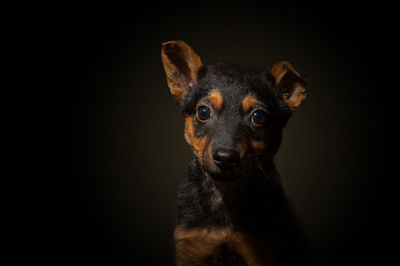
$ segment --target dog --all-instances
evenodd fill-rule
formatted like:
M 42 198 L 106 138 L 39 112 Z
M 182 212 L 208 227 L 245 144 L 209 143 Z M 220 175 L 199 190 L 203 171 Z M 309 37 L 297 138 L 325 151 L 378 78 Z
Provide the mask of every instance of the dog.
M 179 189 L 177 203 L 177 223 L 174 233 L 176 249 L 176 264 L 181 265 L 306 265 L 306 258 L 302 243 L 302 237 L 287 199 L 274 164 L 274 158 L 281 144 L 282 132 L 288 120 L 306 97 L 306 78 L 297 72 L 289 62 L 283 61 L 276 64 L 269 70 L 254 71 L 228 63 L 220 63 L 212 65 L 204 65 L 201 59 L 189 45 L 182 41 L 169 41 L 162 44 L 161 55 L 168 86 L 184 116 L 185 122 L 184 136 L 194 155 L 186 175 Z

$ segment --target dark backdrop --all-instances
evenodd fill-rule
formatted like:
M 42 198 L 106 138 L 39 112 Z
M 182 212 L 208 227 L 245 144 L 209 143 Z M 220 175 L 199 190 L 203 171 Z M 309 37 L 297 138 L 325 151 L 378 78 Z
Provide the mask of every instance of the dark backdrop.
M 54 214 L 44 225 L 51 235 L 50 251 L 45 257 L 54 262 L 97 264 L 171 265 L 174 255 L 172 234 L 175 216 L 175 201 L 178 185 L 186 170 L 191 153 L 183 138 L 183 120 L 166 84 L 160 58 L 160 43 L 170 40 L 184 40 L 192 46 L 206 64 L 227 61 L 249 66 L 264 66 L 268 68 L 280 60 L 288 60 L 310 79 L 308 97 L 292 118 L 284 133 L 283 143 L 276 159 L 284 184 L 309 241 L 316 265 L 351 265 L 374 262 L 378 265 L 395 265 L 397 246 L 391 241 L 399 236 L 394 213 L 397 209 L 395 158 L 389 155 L 395 134 L 391 126 L 395 111 L 394 88 L 388 84 L 392 51 L 392 23 L 394 19 L 389 13 L 392 8 L 374 3 L 350 6 L 347 2 L 324 2 L 318 5 L 301 3 L 295 4 L 274 2 L 231 4 L 198 2 L 132 4 L 128 6 L 92 5 L 60 6 L 53 10 L 47 23 L 54 38 L 50 48 L 57 63 L 56 70 L 61 76 L 50 98 L 61 111 L 54 112 L 61 126 L 55 146 L 58 151 L 54 156 L 57 162 L 51 186 L 52 196 L 46 200 Z

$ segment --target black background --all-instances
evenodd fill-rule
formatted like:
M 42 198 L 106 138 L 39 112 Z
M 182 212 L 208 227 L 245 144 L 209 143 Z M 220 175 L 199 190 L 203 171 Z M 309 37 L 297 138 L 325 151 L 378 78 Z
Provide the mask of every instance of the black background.
M 48 232 L 47 248 L 39 253 L 39 257 L 56 265 L 64 263 L 152 265 L 171 265 L 174 254 L 172 235 L 175 216 L 175 199 L 178 186 L 192 154 L 183 139 L 183 120 L 166 84 L 160 58 L 160 43 L 170 40 L 183 40 L 190 44 L 206 64 L 227 61 L 250 66 L 263 66 L 267 69 L 280 60 L 287 60 L 310 79 L 308 97 L 289 122 L 276 161 L 290 199 L 308 238 L 316 265 L 353 265 L 375 263 L 379 265 L 399 265 L 397 240 L 398 234 L 396 218 L 398 177 L 395 170 L 395 156 L 390 153 L 395 144 L 395 84 L 390 84 L 395 46 L 392 7 L 375 3 L 352 4 L 345 2 L 323 2 L 319 4 L 267 2 L 255 3 L 208 3 L 200 2 L 172 2 L 132 4 L 128 6 L 106 5 L 67 5 L 54 7 L 43 22 L 51 41 L 43 48 L 51 52 L 54 85 L 44 98 L 53 107 L 46 110 L 57 132 L 49 137 L 53 151 L 50 155 L 53 168 L 51 181 L 44 183 L 46 214 L 41 227 Z

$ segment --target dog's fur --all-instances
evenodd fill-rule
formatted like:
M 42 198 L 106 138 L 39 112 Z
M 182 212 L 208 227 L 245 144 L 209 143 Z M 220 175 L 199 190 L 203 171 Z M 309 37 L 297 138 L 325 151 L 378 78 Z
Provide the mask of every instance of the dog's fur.
M 162 44 L 162 60 L 170 90 L 180 107 L 185 118 L 185 139 L 193 149 L 194 157 L 189 166 L 189 170 L 180 187 L 178 198 L 178 211 L 177 224 L 174 235 L 175 239 L 178 265 L 303 265 L 305 255 L 299 240 L 298 230 L 281 185 L 279 176 L 275 168 L 273 159 L 281 143 L 282 131 L 291 115 L 305 97 L 306 80 L 286 61 L 275 64 L 270 71 L 247 71 L 237 66 L 230 64 L 203 65 L 202 61 L 192 48 L 183 41 L 171 41 Z

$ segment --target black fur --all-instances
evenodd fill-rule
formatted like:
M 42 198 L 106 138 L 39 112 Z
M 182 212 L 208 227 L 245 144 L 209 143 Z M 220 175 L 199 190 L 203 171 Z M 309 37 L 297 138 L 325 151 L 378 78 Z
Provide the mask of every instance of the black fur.
M 211 227 L 215 226 L 220 227 L 229 226 L 235 229 L 244 230 L 268 231 L 273 227 L 279 226 L 279 224 L 273 224 L 283 219 L 280 215 L 284 215 L 285 205 L 285 199 L 278 175 L 272 163 L 266 165 L 257 172 L 245 179 L 232 182 L 218 186 L 218 183 L 212 181 L 206 180 L 198 162 L 197 158 L 193 158 L 190 164 L 188 173 L 181 184 L 178 195 L 178 224 L 187 228 L 203 226 L 206 227 Z M 228 191 L 220 191 L 225 188 Z M 235 198 L 229 198 L 230 195 Z
M 233 249 L 226 245 L 220 245 L 212 255 L 208 257 L 204 260 L 204 264 L 211 266 L 229 265 L 230 266 L 245 266 L 246 264 L 245 260 L 241 255 L 236 253 Z

